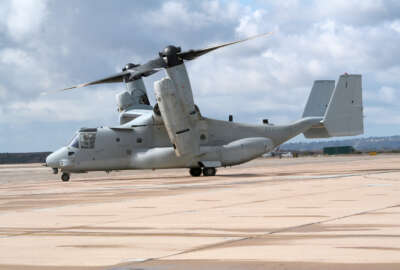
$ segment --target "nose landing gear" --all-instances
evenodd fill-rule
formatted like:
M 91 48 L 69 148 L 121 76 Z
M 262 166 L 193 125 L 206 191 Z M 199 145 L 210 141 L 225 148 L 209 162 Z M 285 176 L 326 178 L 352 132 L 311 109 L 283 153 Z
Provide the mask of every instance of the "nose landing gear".
M 69 180 L 70 178 L 70 174 L 64 172 L 61 176 L 61 180 L 64 182 L 70 181 Z

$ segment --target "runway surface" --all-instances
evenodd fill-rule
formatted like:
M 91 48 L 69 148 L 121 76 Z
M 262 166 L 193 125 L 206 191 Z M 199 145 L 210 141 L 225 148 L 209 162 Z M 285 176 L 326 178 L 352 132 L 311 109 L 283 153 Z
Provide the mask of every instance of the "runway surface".
M 0 165 L 0 269 L 57 270 L 102 269 L 124 270 L 173 269 L 400 269 L 400 155 L 365 156 L 312 157 L 292 159 L 259 159 L 237 167 L 219 169 L 216 177 L 190 177 L 187 170 L 132 171 L 105 173 L 101 172 L 72 175 L 70 182 L 64 183 L 48 169 L 37 164 L 25 165 Z

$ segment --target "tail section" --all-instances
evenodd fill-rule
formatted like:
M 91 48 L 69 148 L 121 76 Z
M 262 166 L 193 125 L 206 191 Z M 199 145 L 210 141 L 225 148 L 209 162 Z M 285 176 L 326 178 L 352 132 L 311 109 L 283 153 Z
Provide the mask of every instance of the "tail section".
M 306 138 L 322 138 L 338 136 L 353 136 L 363 134 L 363 112 L 361 75 L 351 75 L 346 74 L 341 75 L 335 89 L 332 88 L 332 81 L 321 81 L 315 82 L 302 117 L 313 116 L 319 116 L 324 115 L 322 125 L 312 127 L 304 133 Z M 324 108 L 328 94 L 330 94 L 329 102 L 325 110 Z
M 335 80 L 318 80 L 313 82 L 314 83 L 305 108 L 303 114 L 303 118 L 308 117 L 323 117 L 329 104 L 333 92 L 335 87 Z M 306 138 L 317 138 L 330 137 L 326 129 L 322 126 L 318 127 L 313 127 L 307 130 L 304 134 Z
M 323 123 L 327 130 L 330 136 L 353 136 L 363 134 L 364 130 L 363 125 L 363 114 L 362 91 L 361 75 L 346 75 L 341 75 L 331 99 L 324 117 Z

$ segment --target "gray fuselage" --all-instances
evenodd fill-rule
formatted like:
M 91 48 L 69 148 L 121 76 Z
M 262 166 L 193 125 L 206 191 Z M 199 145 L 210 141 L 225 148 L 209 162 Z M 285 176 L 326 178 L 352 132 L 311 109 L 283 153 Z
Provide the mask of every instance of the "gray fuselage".
M 280 126 L 266 125 L 250 125 L 204 118 L 198 121 L 196 126 L 200 137 L 200 155 L 192 156 L 177 156 L 170 141 L 164 125 L 154 120 L 154 114 L 142 115 L 142 121 L 135 121 L 116 128 L 104 127 L 93 129 L 84 129 L 79 132 L 71 144 L 60 149 L 50 155 L 46 160 L 47 166 L 60 169 L 65 172 L 108 171 L 115 170 L 138 169 L 187 168 L 201 167 L 212 161 L 213 167 L 228 166 L 244 163 L 265 153 L 272 151 L 275 147 L 315 125 L 321 121 L 321 117 L 312 117 L 304 118 L 292 124 Z

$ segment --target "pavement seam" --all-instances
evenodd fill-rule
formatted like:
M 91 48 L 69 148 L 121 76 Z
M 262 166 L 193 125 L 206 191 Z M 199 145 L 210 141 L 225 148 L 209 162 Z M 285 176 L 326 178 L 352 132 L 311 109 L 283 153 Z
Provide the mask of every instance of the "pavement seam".
M 184 254 L 205 250 L 223 246 L 228 244 L 235 243 L 247 240 L 255 239 L 266 236 L 286 232 L 288 232 L 292 230 L 329 222 L 343 219 L 360 215 L 368 214 L 369 213 L 388 209 L 398 207 L 400 207 L 400 204 L 396 204 L 388 206 L 364 211 L 351 214 L 318 221 L 299 225 L 284 228 L 272 231 L 267 233 L 255 235 L 244 237 L 237 239 L 233 239 L 213 244 L 203 246 L 183 251 L 168 255 L 155 258 L 150 258 L 146 260 L 142 261 L 142 263 L 152 261 L 160 260 L 171 257 Z

